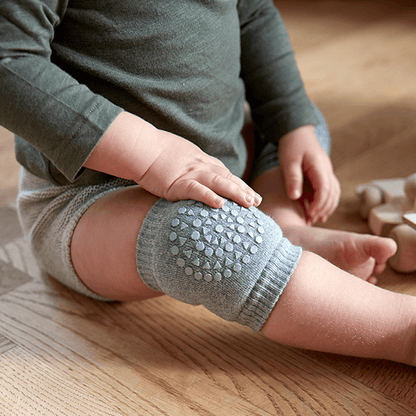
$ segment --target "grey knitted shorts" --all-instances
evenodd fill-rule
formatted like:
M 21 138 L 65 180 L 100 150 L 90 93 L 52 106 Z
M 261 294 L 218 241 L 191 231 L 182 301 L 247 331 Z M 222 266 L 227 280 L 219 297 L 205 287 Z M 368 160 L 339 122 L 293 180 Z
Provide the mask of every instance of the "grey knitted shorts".
M 107 193 L 123 187 L 134 185 L 134 182 L 118 179 L 114 179 L 98 185 L 81 186 L 73 185 L 61 186 L 55 185 L 45 179 L 41 179 L 22 168 L 20 173 L 19 188 L 17 203 L 19 218 L 24 235 L 30 245 L 31 249 L 37 260 L 41 269 L 66 286 L 84 295 L 101 300 L 109 300 L 98 295 L 87 288 L 76 274 L 71 260 L 70 247 L 72 238 L 75 228 L 82 216 L 92 204 Z

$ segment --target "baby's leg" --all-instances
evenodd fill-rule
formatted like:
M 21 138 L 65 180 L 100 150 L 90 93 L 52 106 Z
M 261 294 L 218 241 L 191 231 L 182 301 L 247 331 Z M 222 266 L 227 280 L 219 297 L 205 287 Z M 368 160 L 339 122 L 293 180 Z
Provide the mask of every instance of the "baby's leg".
M 196 305 L 201 304 L 224 319 L 247 325 L 256 330 L 260 329 L 269 315 L 295 268 L 302 250 L 283 238 L 281 230 L 272 219 L 256 209 L 247 209 L 227 200 L 222 209 L 214 209 L 194 201 L 181 201 L 174 203 L 152 197 L 137 186 L 108 193 L 90 207 L 77 225 L 72 240 L 72 259 L 76 272 L 87 287 L 102 296 L 118 300 L 139 300 L 161 292 L 184 302 Z
M 300 251 L 283 238 L 280 228 L 270 219 L 257 210 L 249 210 L 227 203 L 225 210 L 216 210 L 188 201 L 173 203 L 161 201 L 136 186 L 110 193 L 93 204 L 78 224 L 72 243 L 72 257 L 75 268 L 86 285 L 99 294 L 109 298 L 124 300 L 138 300 L 164 293 L 187 303 L 202 304 L 222 318 L 239 322 L 262 332 L 273 340 L 295 346 L 344 354 L 385 358 L 414 364 L 416 312 L 415 298 L 388 292 L 368 284 L 340 270 L 312 253 Z M 143 280 L 154 289 L 147 288 Z
M 288 239 L 294 244 L 300 245 L 306 250 L 313 252 L 324 258 L 343 270 L 374 283 L 376 279 L 370 276 L 374 273 L 379 273 L 383 271 L 387 261 L 394 253 L 397 247 L 393 240 L 375 236 L 332 230 L 308 226 L 303 211 L 298 202 L 290 200 L 286 195 L 282 169 L 278 167 L 266 172 L 256 179 L 251 185 L 263 198 L 260 209 L 272 217 L 279 225 Z
M 285 290 L 276 305 L 262 330 L 263 334 L 275 341 L 292 346 L 327 352 L 364 357 L 388 359 L 416 366 L 416 297 L 399 294 L 376 287 L 339 269 L 313 253 L 304 252 L 298 265 Z

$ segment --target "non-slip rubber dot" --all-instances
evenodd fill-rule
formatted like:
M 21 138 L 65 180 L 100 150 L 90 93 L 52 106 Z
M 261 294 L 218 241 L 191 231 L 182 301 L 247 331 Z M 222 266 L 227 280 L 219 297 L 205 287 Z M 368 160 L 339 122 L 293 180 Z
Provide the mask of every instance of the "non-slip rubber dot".
M 215 231 L 219 233 L 221 233 L 223 230 L 224 229 L 222 225 L 220 224 L 219 224 L 215 227 Z
M 192 239 L 195 240 L 199 240 L 200 236 L 200 233 L 197 231 L 193 231 L 193 232 L 191 236 Z
M 172 226 L 175 227 L 179 225 L 180 224 L 180 220 L 177 218 L 172 221 Z
M 218 273 L 218 272 L 214 274 L 214 280 L 218 282 L 219 281 L 221 281 L 222 277 L 221 273 Z
M 224 274 L 223 272 L 224 277 L 228 278 L 231 277 L 232 273 L 232 271 L 228 269 L 224 270 Z
M 219 248 L 217 249 L 216 249 L 215 253 L 217 257 L 222 257 L 224 253 L 223 249 Z
M 231 243 L 227 243 L 225 246 L 225 250 L 228 252 L 232 252 L 234 248 L 232 244 Z
M 204 243 L 199 241 L 196 245 L 196 249 L 199 251 L 203 251 L 205 249 L 205 245 Z
M 242 260 L 243 263 L 248 264 L 250 261 L 250 256 L 247 255 L 243 257 Z
M 179 248 L 177 246 L 173 246 L 171 249 L 171 253 L 174 255 L 177 255 L 179 252 Z

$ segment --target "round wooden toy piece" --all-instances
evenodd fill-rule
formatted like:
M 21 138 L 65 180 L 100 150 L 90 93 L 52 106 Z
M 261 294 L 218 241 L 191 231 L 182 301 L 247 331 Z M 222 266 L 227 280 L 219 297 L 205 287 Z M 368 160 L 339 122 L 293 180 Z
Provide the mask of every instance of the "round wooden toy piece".
M 389 237 L 394 239 L 396 241 L 398 248 L 396 254 L 389 259 L 389 264 L 392 269 L 398 272 L 404 273 L 408 273 L 416 271 L 416 230 L 406 224 L 402 224 L 393 228 L 389 233 Z
M 366 186 L 363 190 L 360 196 L 360 216 L 364 219 L 368 219 L 369 213 L 372 208 L 379 205 L 383 203 L 383 194 L 380 188 L 373 186 Z

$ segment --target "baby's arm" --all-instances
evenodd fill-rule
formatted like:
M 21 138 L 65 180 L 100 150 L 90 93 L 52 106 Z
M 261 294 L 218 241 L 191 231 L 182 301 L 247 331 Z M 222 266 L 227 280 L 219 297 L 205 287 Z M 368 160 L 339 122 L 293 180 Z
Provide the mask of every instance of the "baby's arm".
M 259 199 L 251 189 L 228 171 L 220 161 L 205 154 L 198 147 L 178 136 L 156 129 L 140 118 L 124 112 L 117 106 L 89 89 L 50 61 L 52 52 L 50 42 L 54 35 L 55 28 L 63 17 L 66 5 L 65 0 L 29 0 L 17 3 L 12 0 L 1 0 L 0 8 L 0 123 L 23 139 L 44 156 L 70 181 L 75 180 L 85 166 L 120 177 L 132 179 L 154 194 L 171 200 L 182 199 L 197 199 L 215 207 L 222 206 L 222 197 L 229 198 L 245 206 L 258 205 Z
M 240 0 L 238 5 L 241 33 L 241 75 L 246 88 L 246 98 L 250 105 L 253 120 L 259 129 L 265 141 L 277 143 L 282 136 L 302 126 L 319 123 L 315 109 L 306 93 L 295 59 L 290 40 L 283 21 L 278 11 L 270 0 Z
M 279 157 L 284 175 L 287 193 L 290 199 L 300 201 L 304 209 L 307 220 L 314 224 L 317 220 L 325 222 L 337 207 L 340 196 L 340 184 L 334 173 L 331 160 L 328 155 L 321 146 L 316 138 L 314 126 L 310 125 L 301 127 L 283 136 L 279 142 Z M 309 195 L 307 186 L 311 187 Z
M 294 58 L 294 54 L 287 31 L 279 13 L 271 1 L 263 0 L 240 0 L 239 7 L 241 28 L 242 59 L 242 76 L 246 85 L 247 97 L 251 107 L 253 119 L 259 128 L 265 140 L 280 144 L 279 158 L 283 168 L 288 196 L 292 199 L 300 199 L 305 210 L 306 216 L 309 222 L 323 221 L 332 213 L 337 204 L 339 196 L 339 184 L 334 175 L 330 161 L 316 139 L 312 125 L 319 123 L 315 110 L 306 93 Z M 305 178 L 312 187 L 313 195 L 307 194 L 302 187 Z
M 83 166 L 119 177 L 133 180 L 154 195 L 173 201 L 184 199 L 194 199 L 205 203 L 215 208 L 221 207 L 224 202 L 223 197 L 230 199 L 245 207 L 258 206 L 262 199 L 248 186 L 240 179 L 234 175 L 217 159 L 208 155 L 202 151 L 194 144 L 174 134 L 157 129 L 146 121 L 130 113 L 123 112 L 113 122 L 87 160 Z

